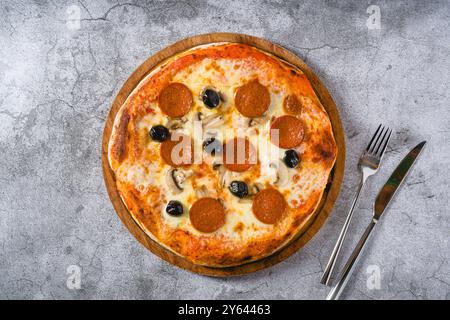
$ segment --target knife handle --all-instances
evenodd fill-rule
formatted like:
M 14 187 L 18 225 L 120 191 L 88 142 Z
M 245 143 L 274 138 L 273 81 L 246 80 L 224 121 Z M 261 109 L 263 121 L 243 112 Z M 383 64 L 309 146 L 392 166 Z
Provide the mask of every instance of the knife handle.
M 326 300 L 338 300 L 347 283 L 353 270 L 356 263 L 364 247 L 366 242 L 372 231 L 377 222 L 375 219 L 372 219 L 358 243 L 354 249 L 343 270 L 339 280 L 327 296 Z

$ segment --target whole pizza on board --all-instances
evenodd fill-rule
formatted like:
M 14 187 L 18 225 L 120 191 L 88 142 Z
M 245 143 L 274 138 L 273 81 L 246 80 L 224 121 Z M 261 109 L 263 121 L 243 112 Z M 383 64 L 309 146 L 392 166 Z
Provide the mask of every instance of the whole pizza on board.
M 148 235 L 161 245 L 196 264 L 221 267 L 243 264 L 270 255 L 284 246 L 295 236 L 318 206 L 336 158 L 337 150 L 329 117 L 322 106 L 306 76 L 298 69 L 269 54 L 248 45 L 233 43 L 216 43 L 196 47 L 172 57 L 157 67 L 141 81 L 117 113 L 109 144 L 108 159 L 115 176 L 117 188 L 124 203 L 135 220 Z

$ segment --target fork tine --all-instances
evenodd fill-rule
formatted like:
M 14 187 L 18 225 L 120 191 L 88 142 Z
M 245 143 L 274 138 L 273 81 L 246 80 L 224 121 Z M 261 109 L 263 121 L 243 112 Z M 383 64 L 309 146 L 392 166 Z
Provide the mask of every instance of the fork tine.
M 387 138 L 385 141 L 385 142 L 380 152 L 380 158 L 382 157 L 388 144 L 392 133 L 392 129 L 391 129 Z
M 378 152 L 385 141 L 385 139 L 387 135 L 390 130 L 389 127 L 386 127 L 386 130 L 377 148 L 375 152 L 375 154 L 378 154 Z
M 372 145 L 371 149 L 368 151 L 372 154 L 374 153 L 375 149 L 377 146 L 380 140 L 381 135 L 382 136 L 385 129 L 385 128 L 386 127 L 382 126 L 381 130 L 377 136 L 376 140 L 375 141 Z
M 380 124 L 376 131 L 372 137 L 366 149 L 367 153 L 368 152 L 372 144 L 372 143 L 376 137 L 382 125 Z

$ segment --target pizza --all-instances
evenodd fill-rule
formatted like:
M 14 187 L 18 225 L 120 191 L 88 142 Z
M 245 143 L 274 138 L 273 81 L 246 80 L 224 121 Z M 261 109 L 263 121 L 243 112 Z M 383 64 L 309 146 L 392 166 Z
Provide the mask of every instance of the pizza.
M 306 76 L 297 68 L 270 54 L 248 45 L 236 43 L 215 43 L 196 47 L 171 57 L 153 69 L 132 92 L 116 114 L 108 149 L 109 164 L 114 174 L 117 189 L 125 205 L 138 225 L 158 244 L 195 264 L 216 267 L 234 266 L 257 260 L 272 254 L 287 244 L 298 235 L 319 204 L 337 155 L 337 149 L 330 120 Z

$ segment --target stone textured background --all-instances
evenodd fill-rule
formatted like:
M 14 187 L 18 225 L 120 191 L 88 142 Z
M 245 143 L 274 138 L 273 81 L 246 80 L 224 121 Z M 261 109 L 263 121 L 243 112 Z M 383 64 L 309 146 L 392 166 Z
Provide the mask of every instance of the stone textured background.
M 364 192 L 344 250 L 346 257 L 371 217 L 370 209 L 376 193 L 399 161 L 417 142 L 428 140 L 427 148 L 393 204 L 378 226 L 343 297 L 351 299 L 450 299 L 449 191 L 450 183 L 450 92 L 450 3 L 446 1 L 309 1 L 305 2 L 263 1 L 161 1 L 126 3 L 111 1 L 2 1 L 0 8 L 0 298 L 54 299 L 145 298 L 201 299 L 222 298 L 323 299 L 329 289 L 318 282 L 346 215 L 358 178 L 356 167 L 358 157 L 377 125 L 382 122 L 395 128 L 395 134 L 380 172 L 371 179 Z M 344 184 L 333 214 L 315 238 L 302 250 L 277 266 L 248 276 L 225 279 L 216 279 L 195 275 L 172 266 L 152 255 L 131 236 L 115 214 L 104 187 L 100 163 L 100 143 L 105 116 L 120 87 L 134 69 L 152 54 L 175 41 L 191 35 L 216 31 L 239 32 L 267 38 L 296 52 L 315 70 L 328 87 L 340 110 L 346 132 L 347 150 L 347 166 Z M 71 290 L 66 287 L 68 265 L 79 265 L 82 270 L 81 290 Z M 381 30 L 369 30 L 366 25 L 370 3 L 381 8 Z M 377 265 L 382 273 L 380 290 L 368 290 L 366 283 L 368 278 L 367 267 Z M 80 30 L 71 30 L 67 8 L 75 4 L 81 12 Z

